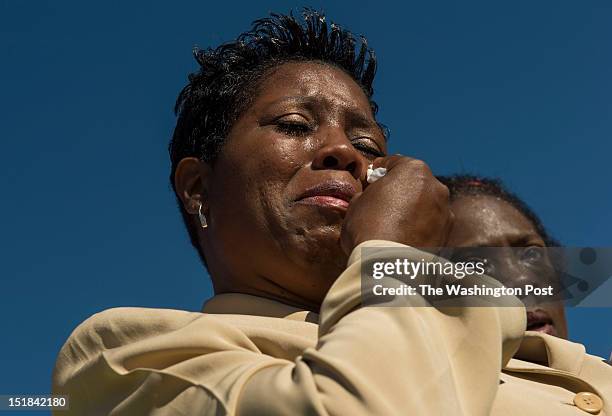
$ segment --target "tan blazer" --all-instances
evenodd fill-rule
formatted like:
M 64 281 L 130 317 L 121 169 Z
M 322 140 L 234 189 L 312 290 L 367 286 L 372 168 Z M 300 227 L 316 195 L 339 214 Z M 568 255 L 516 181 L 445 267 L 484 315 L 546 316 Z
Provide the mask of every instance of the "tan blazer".
M 584 346 L 538 333 L 525 332 L 525 310 L 521 307 L 485 308 L 455 308 L 451 314 L 432 307 L 360 307 L 360 247 L 396 246 L 398 253 L 383 252 L 391 259 L 398 254 L 417 260 L 429 254 L 388 241 L 368 241 L 353 251 L 347 268 L 330 289 L 318 315 L 263 298 L 239 294 L 217 295 L 205 304 L 203 313 L 145 308 L 115 308 L 95 315 L 76 328 L 60 352 L 53 375 L 53 394 L 69 394 L 71 411 L 57 414 L 100 415 L 387 415 L 467 415 L 574 416 L 591 414 L 612 415 L 612 367 L 599 358 L 584 353 Z

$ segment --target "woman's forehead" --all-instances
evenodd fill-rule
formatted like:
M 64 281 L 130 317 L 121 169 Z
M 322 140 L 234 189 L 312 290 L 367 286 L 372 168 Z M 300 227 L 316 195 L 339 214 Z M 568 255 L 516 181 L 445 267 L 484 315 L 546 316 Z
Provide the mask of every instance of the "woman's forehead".
M 370 111 L 370 103 L 364 92 L 353 78 L 342 70 L 331 65 L 315 61 L 306 62 L 290 62 L 282 64 L 272 69 L 265 74 L 258 89 L 258 93 L 254 105 L 261 104 L 268 105 L 276 102 L 291 101 L 295 102 L 301 100 L 322 105 L 358 108 L 364 111 Z
M 452 209 L 455 215 L 456 225 L 452 233 L 461 234 L 461 238 L 479 240 L 477 245 L 486 245 L 489 239 L 496 239 L 521 240 L 528 236 L 538 236 L 536 229 L 529 219 L 510 203 L 500 198 L 487 195 L 466 195 L 458 198 L 452 203 Z

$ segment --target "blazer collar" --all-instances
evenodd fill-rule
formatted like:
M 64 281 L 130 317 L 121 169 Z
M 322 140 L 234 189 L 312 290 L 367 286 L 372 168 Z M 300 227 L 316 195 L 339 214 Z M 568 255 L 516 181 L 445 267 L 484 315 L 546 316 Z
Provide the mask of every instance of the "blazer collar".
M 252 295 L 237 293 L 223 293 L 215 296 L 205 302 L 202 309 L 202 313 L 221 314 L 233 314 L 261 316 L 287 319 L 314 323 L 318 323 L 318 314 L 282 303 L 278 301 Z

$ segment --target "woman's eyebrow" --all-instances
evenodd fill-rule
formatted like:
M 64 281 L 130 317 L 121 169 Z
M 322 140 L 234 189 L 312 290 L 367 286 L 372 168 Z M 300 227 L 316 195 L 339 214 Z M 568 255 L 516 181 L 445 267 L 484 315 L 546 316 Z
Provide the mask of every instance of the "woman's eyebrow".
M 355 127 L 370 128 L 377 128 L 379 127 L 376 121 L 364 114 L 358 110 L 351 109 L 347 111 L 346 118 L 347 124 Z
M 302 106 L 308 109 L 312 109 L 316 104 L 316 100 L 312 97 L 307 97 L 297 95 L 299 96 L 284 96 L 270 102 L 266 103 L 266 107 L 286 105 L 291 105 Z
M 266 108 L 277 106 L 293 105 L 298 106 L 310 111 L 314 112 L 318 109 L 331 107 L 331 104 L 326 100 L 316 96 L 294 95 L 296 96 L 285 96 L 269 102 L 265 103 Z M 347 125 L 354 128 L 376 129 L 381 132 L 386 141 L 386 136 L 382 130 L 381 126 L 377 123 L 375 119 L 367 114 L 357 107 L 350 107 L 345 109 L 344 110 L 344 118 Z
M 521 235 L 516 237 L 512 242 L 512 245 L 518 247 L 526 247 L 532 245 L 535 240 L 543 240 L 542 237 L 538 234 L 534 232 L 529 232 L 531 233 Z
M 379 131 L 381 134 L 385 142 L 387 142 L 387 135 L 385 134 L 384 127 L 376 121 L 373 117 L 369 116 L 358 109 L 349 109 L 346 114 L 345 119 L 347 125 L 354 128 L 360 128 Z

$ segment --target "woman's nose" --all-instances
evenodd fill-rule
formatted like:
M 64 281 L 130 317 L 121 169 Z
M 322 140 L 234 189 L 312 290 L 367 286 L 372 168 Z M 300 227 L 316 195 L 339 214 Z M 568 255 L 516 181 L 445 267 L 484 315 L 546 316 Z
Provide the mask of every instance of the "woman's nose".
M 497 272 L 495 277 L 503 283 L 505 287 L 517 288 L 521 287 L 523 288 L 527 285 L 533 285 L 535 288 L 541 286 L 541 282 L 539 281 L 538 277 L 533 271 L 528 268 L 524 267 L 518 259 L 514 249 L 496 249 L 501 252 L 495 257 L 496 269 Z
M 349 172 L 354 178 L 359 179 L 361 175 L 367 168 L 367 162 L 365 157 L 355 149 L 346 136 L 342 137 L 336 137 L 340 134 L 337 133 L 335 138 L 329 139 L 325 145 L 318 149 L 316 153 L 312 164 L 313 168 L 321 170 L 325 169 L 336 170 L 341 170 Z

